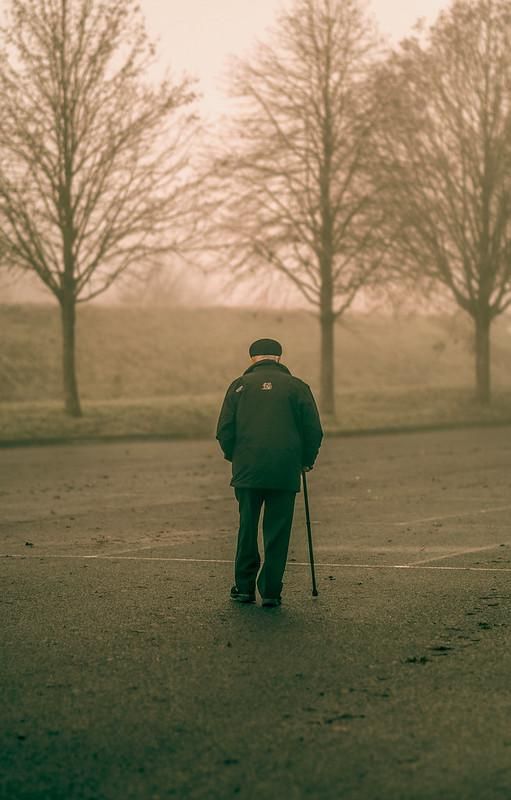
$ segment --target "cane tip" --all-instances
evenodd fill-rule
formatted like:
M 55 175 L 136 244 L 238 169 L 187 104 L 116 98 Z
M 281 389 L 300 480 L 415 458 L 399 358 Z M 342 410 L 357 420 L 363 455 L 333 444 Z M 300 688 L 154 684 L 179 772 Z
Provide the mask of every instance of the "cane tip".
M 314 589 L 312 592 L 312 596 L 315 597 L 319 596 L 318 595 L 318 593 L 317 589 Z

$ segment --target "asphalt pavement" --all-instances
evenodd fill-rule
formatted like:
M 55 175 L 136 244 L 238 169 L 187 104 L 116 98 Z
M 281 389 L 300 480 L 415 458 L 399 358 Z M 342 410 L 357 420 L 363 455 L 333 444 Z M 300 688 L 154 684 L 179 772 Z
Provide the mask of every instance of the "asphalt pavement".
M 1 683 L 0 796 L 8 800 L 162 800 L 166 798 L 369 800 L 488 800 L 511 798 L 511 620 L 510 445 L 508 431 L 474 431 L 327 441 L 309 483 L 320 597 L 311 597 L 302 501 L 299 497 L 282 608 L 238 605 L 229 600 L 237 517 L 226 465 L 211 442 L 56 447 L 3 451 L 0 469 Z

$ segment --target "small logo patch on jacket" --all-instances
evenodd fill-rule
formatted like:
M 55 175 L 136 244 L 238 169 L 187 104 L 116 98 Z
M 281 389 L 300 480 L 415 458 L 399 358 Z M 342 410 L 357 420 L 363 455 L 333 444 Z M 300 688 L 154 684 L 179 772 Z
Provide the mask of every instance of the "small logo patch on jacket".
M 241 392 L 243 390 L 244 386 L 245 385 L 241 385 L 234 391 L 237 393 Z
M 262 384 L 262 390 L 269 391 L 267 390 L 272 390 L 272 383 L 270 382 L 266 382 Z

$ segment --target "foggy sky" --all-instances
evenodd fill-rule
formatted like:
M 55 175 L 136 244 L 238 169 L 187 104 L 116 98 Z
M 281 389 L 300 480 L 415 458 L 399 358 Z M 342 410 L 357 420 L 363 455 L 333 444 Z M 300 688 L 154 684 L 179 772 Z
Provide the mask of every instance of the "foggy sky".
M 202 111 L 209 115 L 216 116 L 226 110 L 226 89 L 228 56 L 248 53 L 257 38 L 262 38 L 275 21 L 277 13 L 283 4 L 288 5 L 291 0 L 140 0 L 150 36 L 159 40 L 159 56 L 162 73 L 167 66 L 178 75 L 185 71 L 199 78 L 199 91 L 203 96 L 201 103 Z M 419 17 L 424 17 L 431 23 L 441 9 L 448 6 L 448 0 L 370 0 L 369 7 L 381 33 L 395 41 L 408 34 Z
M 230 55 L 243 55 L 249 53 L 256 40 L 264 38 L 284 4 L 288 5 L 293 0 L 139 0 L 150 37 L 158 43 L 158 60 L 153 77 L 159 79 L 168 67 L 177 76 L 185 72 L 199 79 L 197 90 L 203 96 L 200 105 L 201 112 L 212 119 L 228 111 L 227 99 L 228 60 Z M 382 34 L 396 41 L 411 31 L 414 24 L 421 16 L 431 22 L 442 8 L 447 7 L 449 0 L 370 0 L 369 8 Z M 4 276 L 0 277 L 1 294 L 4 301 L 37 300 L 49 300 L 53 299 L 39 281 L 32 276 Z M 194 298 L 201 300 L 199 287 L 206 296 L 214 291 L 202 277 L 200 285 L 192 287 Z M 119 293 L 117 285 L 103 299 L 110 300 Z M 7 0 L 0 0 L 0 23 L 7 4 Z M 239 304 L 244 298 L 235 292 L 231 301 Z M 291 304 L 301 301 L 299 297 L 293 297 Z

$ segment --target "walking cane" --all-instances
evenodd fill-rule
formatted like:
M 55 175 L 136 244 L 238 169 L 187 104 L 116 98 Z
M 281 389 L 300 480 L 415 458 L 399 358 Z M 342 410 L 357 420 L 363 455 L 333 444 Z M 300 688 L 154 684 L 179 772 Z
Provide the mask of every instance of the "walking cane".
M 302 473 L 306 520 L 307 528 L 309 554 L 311 571 L 312 583 L 312 596 L 317 598 L 318 592 L 316 583 L 312 537 L 310 515 L 309 509 L 307 483 L 305 469 Z

